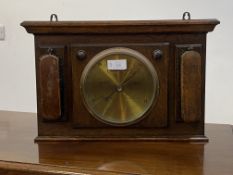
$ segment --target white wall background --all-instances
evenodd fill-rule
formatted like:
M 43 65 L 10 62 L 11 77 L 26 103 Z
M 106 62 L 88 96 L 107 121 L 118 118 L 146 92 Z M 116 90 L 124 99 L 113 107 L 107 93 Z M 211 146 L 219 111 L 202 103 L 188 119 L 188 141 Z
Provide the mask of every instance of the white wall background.
M 182 14 L 185 10 L 191 12 L 192 18 L 216 18 L 220 20 L 221 24 L 217 26 L 214 32 L 208 34 L 207 47 L 206 91 L 206 122 L 211 123 L 226 123 L 233 124 L 233 36 L 233 0 L 218 0 L 214 1 L 210 0 L 153 0 L 18 0 L 0 0 L 0 24 L 5 25 L 6 37 L 4 41 L 0 41 L 0 110 L 8 110 L 19 111 L 36 112 L 36 101 L 35 78 L 33 35 L 29 35 L 19 24 L 25 20 L 49 20 L 50 13 L 57 13 L 60 20 L 117 20 L 140 19 L 144 20 L 151 19 L 181 19 Z

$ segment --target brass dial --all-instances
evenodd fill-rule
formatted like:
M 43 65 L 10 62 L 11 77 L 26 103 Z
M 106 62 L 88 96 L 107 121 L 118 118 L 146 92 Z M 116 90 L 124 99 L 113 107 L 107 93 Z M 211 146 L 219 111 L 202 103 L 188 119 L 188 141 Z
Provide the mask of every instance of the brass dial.
M 81 77 L 81 92 L 85 106 L 93 116 L 102 122 L 117 126 L 125 126 L 134 123 L 143 118 L 155 102 L 159 89 L 159 84 L 156 71 L 150 61 L 145 56 L 134 50 L 127 48 L 117 47 L 108 49 L 101 52 L 92 58 L 90 62 L 85 67 Z

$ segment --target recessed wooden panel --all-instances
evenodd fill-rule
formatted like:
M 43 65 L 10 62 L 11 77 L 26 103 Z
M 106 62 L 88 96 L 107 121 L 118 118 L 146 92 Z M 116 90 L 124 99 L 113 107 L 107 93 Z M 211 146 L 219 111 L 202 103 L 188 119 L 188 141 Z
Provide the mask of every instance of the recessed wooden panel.
M 168 104 L 167 100 L 168 96 L 167 89 L 168 74 L 169 54 L 169 43 L 154 43 L 152 44 L 136 44 L 120 45 L 123 47 L 132 49 L 144 55 L 146 58 L 157 72 L 159 80 L 159 89 L 158 96 L 150 110 L 143 116 L 143 119 L 127 126 L 127 127 L 134 128 L 143 127 L 147 128 L 160 127 L 166 127 L 168 119 Z M 113 44 L 111 45 L 109 44 L 105 46 L 96 44 L 98 45 L 74 45 L 71 49 L 72 68 L 73 88 L 73 120 L 76 128 L 104 128 L 115 127 L 99 121 L 95 119 L 89 111 L 84 106 L 82 97 L 80 91 L 80 77 L 87 63 L 92 60 L 95 55 L 108 48 L 112 48 L 117 47 Z M 88 56 L 85 60 L 81 60 L 77 59 L 76 54 L 80 50 L 84 50 Z M 153 51 L 159 49 L 164 53 L 161 59 L 154 59 L 152 55 Z M 144 90 L 149 88 L 144 87 Z
M 50 54 L 46 54 L 39 58 L 39 80 L 40 92 L 41 98 L 40 96 L 39 103 L 42 117 L 47 120 L 56 120 L 60 118 L 61 114 L 61 105 L 60 88 L 59 67 L 59 58 L 56 56 Z
M 181 74 L 180 72 L 181 82 L 181 116 L 185 123 L 186 122 L 194 122 L 199 121 L 199 120 L 201 116 L 201 56 L 198 52 L 194 51 L 187 51 L 182 54 L 181 59 Z

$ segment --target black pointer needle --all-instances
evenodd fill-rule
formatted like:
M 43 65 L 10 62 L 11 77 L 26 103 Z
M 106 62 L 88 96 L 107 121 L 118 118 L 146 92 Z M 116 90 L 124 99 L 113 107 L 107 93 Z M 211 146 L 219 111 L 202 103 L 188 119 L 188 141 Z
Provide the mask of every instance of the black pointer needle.
M 135 72 L 133 72 L 131 76 L 126 79 L 126 80 L 121 83 L 121 86 L 123 86 L 128 83 L 128 81 L 132 79 L 135 75 L 137 72 L 136 70 Z
M 105 100 L 109 100 L 107 99 L 112 98 L 110 97 L 114 95 L 115 92 L 116 94 L 116 90 L 112 91 L 109 95 L 102 97 L 98 97 L 100 98 L 93 100 L 98 102 L 93 105 L 95 106 L 99 103 L 101 102 L 99 101 Z

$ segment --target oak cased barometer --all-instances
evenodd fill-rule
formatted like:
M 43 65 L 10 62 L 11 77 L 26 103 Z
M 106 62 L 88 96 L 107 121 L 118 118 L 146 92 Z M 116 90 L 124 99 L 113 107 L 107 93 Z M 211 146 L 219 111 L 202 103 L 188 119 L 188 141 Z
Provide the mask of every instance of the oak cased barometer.
M 33 33 L 35 37 L 36 74 L 37 84 L 38 133 L 37 141 L 48 140 L 136 140 L 207 140 L 204 134 L 204 108 L 205 86 L 206 34 L 214 29 L 219 22 L 215 19 L 204 19 L 200 20 L 185 19 L 181 20 L 126 21 L 50 21 L 28 21 L 21 24 L 29 33 Z

